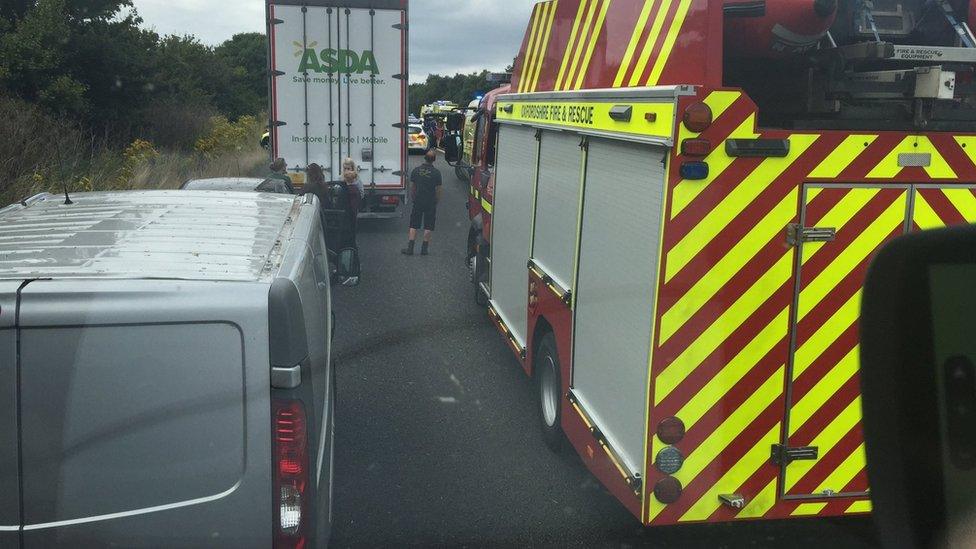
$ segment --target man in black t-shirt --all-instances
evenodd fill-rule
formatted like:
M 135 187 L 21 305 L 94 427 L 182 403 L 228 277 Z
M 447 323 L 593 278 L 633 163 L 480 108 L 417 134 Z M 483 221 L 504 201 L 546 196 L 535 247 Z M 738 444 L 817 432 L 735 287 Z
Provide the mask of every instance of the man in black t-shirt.
M 421 255 L 429 255 L 429 246 L 436 223 L 436 208 L 442 196 L 442 177 L 440 171 L 433 166 L 437 155 L 433 149 L 425 154 L 425 163 L 413 170 L 410 177 L 413 206 L 410 221 L 409 239 L 407 247 L 401 250 L 404 255 L 414 255 L 415 242 L 418 230 L 424 229 L 424 239 L 421 250 Z

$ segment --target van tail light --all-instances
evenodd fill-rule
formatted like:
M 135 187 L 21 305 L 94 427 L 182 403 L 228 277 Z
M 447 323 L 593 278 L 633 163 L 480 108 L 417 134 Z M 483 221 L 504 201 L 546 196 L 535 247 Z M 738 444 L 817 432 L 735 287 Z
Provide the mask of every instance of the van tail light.
M 397 196 L 383 196 L 379 198 L 381 203 L 387 205 L 398 205 L 400 202 L 400 198 Z
M 275 549 L 304 549 L 307 544 L 307 527 L 309 503 L 309 487 L 307 421 L 304 407 L 300 401 L 274 399 L 272 406 L 274 471 L 273 490 L 275 513 Z

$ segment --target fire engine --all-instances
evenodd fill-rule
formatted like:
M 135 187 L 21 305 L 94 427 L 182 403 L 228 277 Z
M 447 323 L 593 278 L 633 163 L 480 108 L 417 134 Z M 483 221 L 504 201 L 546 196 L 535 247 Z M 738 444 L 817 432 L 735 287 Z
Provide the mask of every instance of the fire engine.
M 543 434 L 554 447 L 568 442 L 611 493 L 645 525 L 867 513 L 871 508 L 860 419 L 858 321 L 861 288 L 868 262 L 883 243 L 904 232 L 976 221 L 976 84 L 976 43 L 967 23 L 976 17 L 976 2 L 905 0 L 724 0 L 553 0 L 535 5 L 509 88 L 490 93 L 481 106 L 471 191 L 477 293 L 525 371 L 536 383 Z

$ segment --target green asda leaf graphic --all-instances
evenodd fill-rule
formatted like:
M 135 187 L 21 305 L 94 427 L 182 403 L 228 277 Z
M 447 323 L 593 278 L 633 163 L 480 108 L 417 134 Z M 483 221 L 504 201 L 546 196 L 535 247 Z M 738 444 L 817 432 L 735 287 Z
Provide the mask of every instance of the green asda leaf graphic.
M 379 74 L 379 69 L 373 51 L 366 50 L 359 53 L 355 51 L 342 49 L 323 49 L 319 51 L 309 48 L 304 50 L 299 68 L 299 73 L 314 72 L 318 73 L 371 74 Z

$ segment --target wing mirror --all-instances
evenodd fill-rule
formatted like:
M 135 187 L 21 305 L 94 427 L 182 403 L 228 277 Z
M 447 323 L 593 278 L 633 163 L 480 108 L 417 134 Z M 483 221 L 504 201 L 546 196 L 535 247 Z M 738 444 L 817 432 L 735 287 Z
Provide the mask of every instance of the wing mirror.
M 920 232 L 896 239 L 883 248 L 872 263 L 865 284 L 860 327 L 861 378 L 865 439 L 874 516 L 885 547 L 971 547 L 976 541 L 976 351 L 976 226 Z
M 336 257 L 336 268 L 334 278 L 335 283 L 345 287 L 354 287 L 360 285 L 361 270 L 358 250 L 354 248 L 346 248 L 339 251 Z

